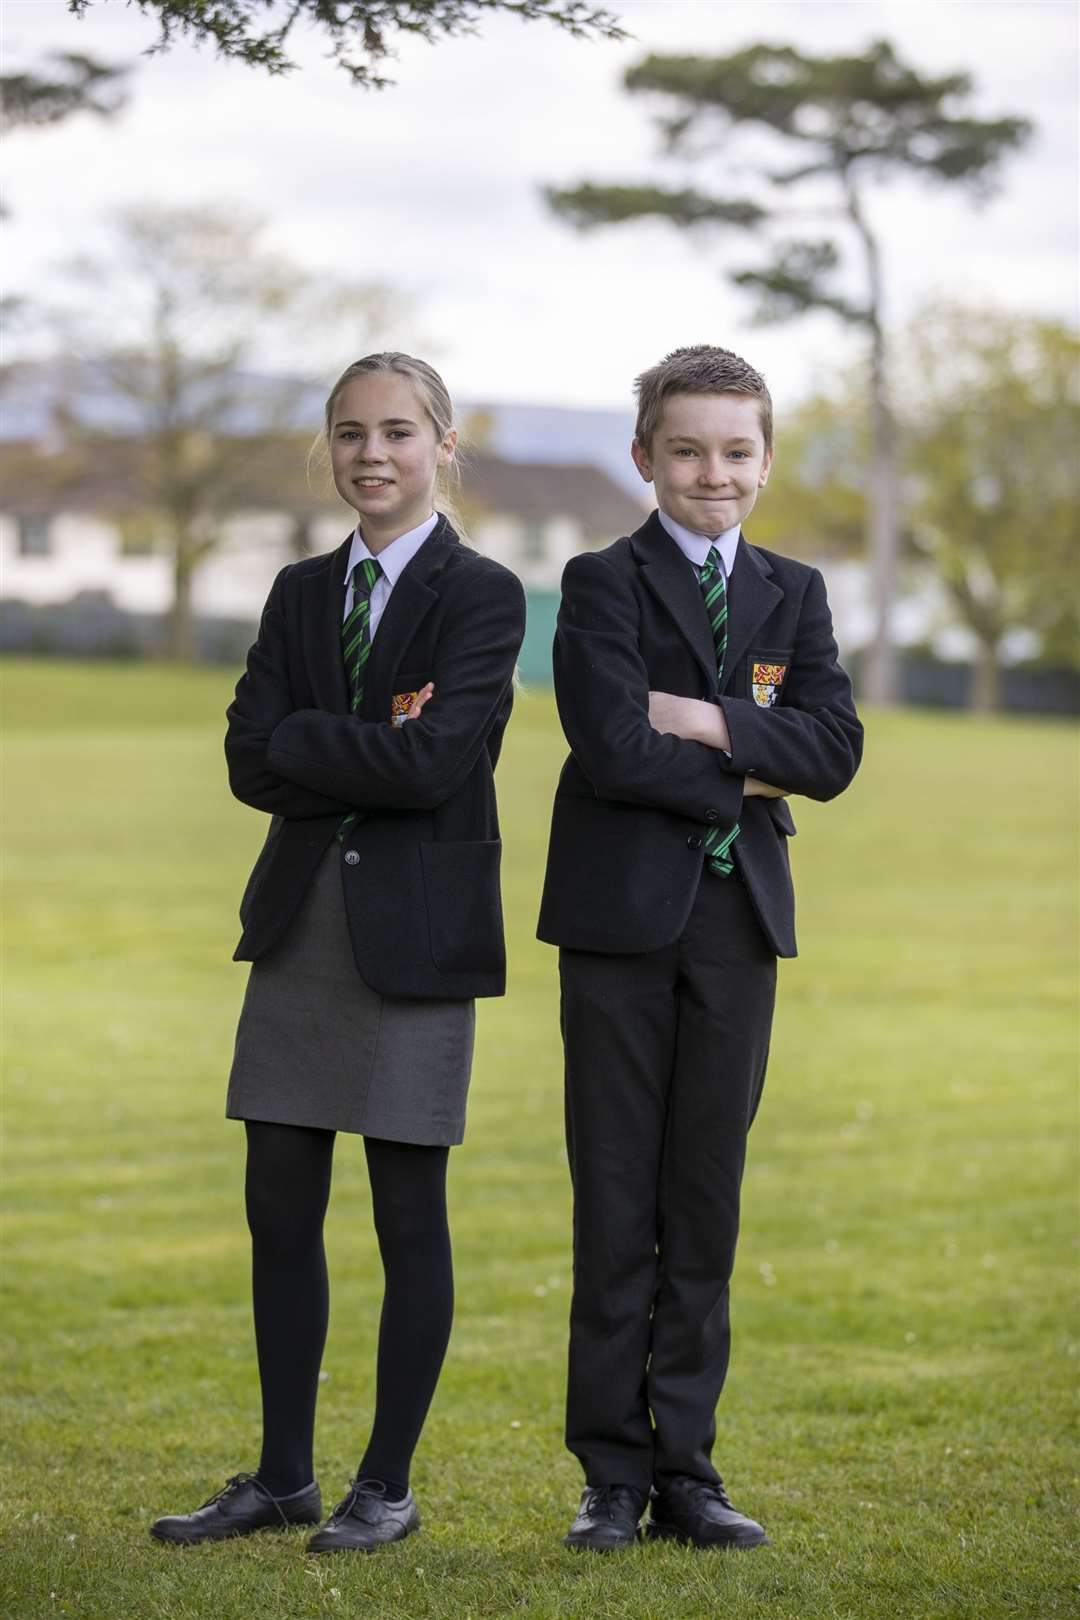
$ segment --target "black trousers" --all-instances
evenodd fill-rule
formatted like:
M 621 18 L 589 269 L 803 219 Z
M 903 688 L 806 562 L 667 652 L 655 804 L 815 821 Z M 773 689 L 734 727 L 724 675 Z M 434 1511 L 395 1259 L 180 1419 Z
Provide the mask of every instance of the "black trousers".
M 711 1460 L 716 1408 L 729 1360 L 728 1289 L 734 1262 L 746 1141 L 764 1081 L 775 996 L 776 963 L 738 874 L 723 879 L 704 873 L 685 932 L 672 946 L 629 957 L 565 950 L 560 952 L 568 1149 L 574 1192 L 574 1264 L 566 1438 L 591 1484 L 625 1483 L 644 1490 L 674 1474 L 716 1480 Z

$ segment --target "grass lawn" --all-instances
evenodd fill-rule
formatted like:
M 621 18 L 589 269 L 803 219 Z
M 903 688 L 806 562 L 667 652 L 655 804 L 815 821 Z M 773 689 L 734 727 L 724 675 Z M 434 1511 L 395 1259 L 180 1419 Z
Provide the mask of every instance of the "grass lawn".
M 767 1524 L 773 1547 L 733 1557 L 650 1545 L 607 1560 L 571 1555 L 559 1546 L 581 1484 L 560 1442 L 569 1274 L 569 1198 L 563 1150 L 554 952 L 532 939 L 551 794 L 563 750 L 549 694 L 534 689 L 520 701 L 500 767 L 510 959 L 509 997 L 482 1004 L 467 1142 L 450 1159 L 458 1302 L 452 1347 L 413 1474 L 425 1532 L 377 1557 L 305 1560 L 300 1533 L 182 1551 L 151 1543 L 145 1525 L 159 1512 L 188 1510 L 258 1455 L 257 1391 L 241 1191 L 242 1127 L 223 1119 L 224 1084 L 246 969 L 231 963 L 238 896 L 264 824 L 227 795 L 220 743 L 229 676 L 152 667 L 7 662 L 3 667 L 7 818 L 6 1129 L 4 1620 L 300 1620 L 315 1617 L 804 1620 L 1078 1615 L 1077 1538 L 1077 1081 L 1075 1031 L 1076 735 L 1067 725 L 904 713 L 871 718 L 865 768 L 850 793 L 830 807 L 794 801 L 802 958 L 783 965 L 771 1071 L 752 1136 L 733 1309 L 733 1366 L 719 1413 L 716 1458 L 736 1502 Z M 341 1138 L 329 1227 L 333 1306 L 315 1451 L 325 1499 L 344 1493 L 370 1418 L 380 1281 L 360 1141 Z

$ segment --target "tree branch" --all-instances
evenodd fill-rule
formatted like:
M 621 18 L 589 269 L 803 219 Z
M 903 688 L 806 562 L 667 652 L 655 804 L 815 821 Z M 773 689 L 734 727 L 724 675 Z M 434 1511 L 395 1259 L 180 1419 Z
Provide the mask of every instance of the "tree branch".
M 736 285 L 757 291 L 759 299 L 754 319 L 760 324 L 774 324 L 814 309 L 829 310 L 850 325 L 869 325 L 870 312 L 829 290 L 824 279 L 838 267 L 839 255 L 833 243 L 826 241 L 780 243 L 771 264 L 761 269 L 749 269 L 732 273 L 730 278 Z
M 166 52 L 179 37 L 211 45 L 225 58 L 238 60 L 277 76 L 297 67 L 285 48 L 295 24 L 306 20 L 329 40 L 333 60 L 362 88 L 381 88 L 390 82 L 380 71 L 380 65 L 392 56 L 396 35 L 415 35 L 431 43 L 475 31 L 486 13 L 507 13 L 525 21 L 545 20 L 577 38 L 596 37 L 617 41 L 626 38 L 613 13 L 586 0 L 211 0 L 131 0 L 143 14 L 156 19 L 160 33 L 150 52 Z M 68 0 L 69 9 L 80 18 L 103 0 Z
M 573 188 L 546 187 L 544 194 L 553 211 L 581 230 L 648 217 L 662 218 L 683 227 L 707 224 L 727 224 L 742 228 L 754 228 L 767 217 L 764 209 L 748 199 L 725 199 L 713 197 L 692 189 L 672 190 L 653 185 L 597 185 L 585 183 Z
M 23 127 L 42 127 L 57 123 L 78 112 L 90 112 L 101 118 L 113 117 L 123 106 L 128 96 L 122 82 L 129 70 L 125 67 L 103 64 L 77 52 L 52 53 L 49 60 L 56 64 L 54 76 L 46 77 L 39 73 L 25 73 L 0 76 L 3 128 L 8 131 Z

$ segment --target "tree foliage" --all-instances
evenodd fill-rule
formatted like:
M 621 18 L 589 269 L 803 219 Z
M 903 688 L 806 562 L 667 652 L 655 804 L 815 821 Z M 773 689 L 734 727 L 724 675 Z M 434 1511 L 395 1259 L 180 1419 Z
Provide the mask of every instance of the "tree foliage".
M 983 197 L 992 189 L 1002 158 L 1030 136 L 1030 123 L 1020 118 L 977 119 L 957 107 L 974 92 L 970 75 L 924 76 L 900 60 L 890 43 L 880 40 L 859 56 L 815 57 L 789 46 L 757 44 L 726 57 L 650 56 L 626 72 L 625 85 L 632 94 L 663 97 L 671 109 L 659 119 L 665 152 L 675 158 L 730 157 L 728 134 L 733 128 L 758 126 L 781 138 L 780 150 L 791 152 L 788 163 L 757 165 L 762 190 L 751 198 L 675 190 L 653 185 L 607 187 L 590 182 L 571 188 L 548 188 L 551 205 L 579 228 L 656 214 L 683 226 L 710 222 L 756 229 L 790 219 L 783 193 L 810 180 L 827 180 L 834 190 L 827 211 L 842 214 L 864 234 L 860 205 L 862 184 L 910 172 L 937 183 L 961 184 Z M 844 298 L 833 283 L 844 258 L 833 241 L 794 239 L 780 243 L 771 262 L 735 273 L 735 280 L 762 293 L 762 312 L 772 320 L 820 306 L 857 325 L 878 319 L 872 287 L 860 302 Z
M 975 697 L 979 707 L 995 707 L 1001 646 L 1012 631 L 1025 630 L 1037 635 L 1043 662 L 1080 664 L 1080 574 L 1077 569 L 1076 513 L 1080 508 L 1080 482 L 1075 448 L 1080 439 L 1080 334 L 1061 322 L 941 303 L 921 315 L 904 344 L 901 402 L 905 416 L 912 541 L 943 585 L 957 620 L 968 628 L 980 646 Z
M 85 55 L 68 53 L 53 53 L 38 71 L 0 75 L 0 103 L 3 129 L 10 132 L 20 128 L 50 126 L 80 112 L 89 112 L 104 118 L 114 116 L 124 104 L 126 97 L 123 81 L 128 70 L 124 67 L 100 63 Z
M 859 398 L 863 386 L 861 377 L 844 394 L 816 395 L 784 415 L 777 425 L 775 457 L 766 491 L 754 509 L 751 527 L 754 543 L 819 564 L 826 559 L 858 558 L 865 549 L 866 477 L 870 450 L 868 425 Z
M 279 75 L 297 66 L 290 52 L 294 37 L 304 25 L 318 32 L 328 44 L 331 57 L 359 87 L 380 88 L 389 82 L 383 70 L 399 39 L 412 36 L 435 44 L 439 39 L 475 33 L 486 14 L 505 13 L 527 20 L 546 20 L 577 37 L 625 38 L 611 13 L 584 0 L 209 0 L 133 0 L 139 10 L 156 21 L 160 32 L 154 50 L 167 51 L 179 38 L 213 46 L 221 55 Z M 102 0 L 68 0 L 70 10 L 81 17 Z

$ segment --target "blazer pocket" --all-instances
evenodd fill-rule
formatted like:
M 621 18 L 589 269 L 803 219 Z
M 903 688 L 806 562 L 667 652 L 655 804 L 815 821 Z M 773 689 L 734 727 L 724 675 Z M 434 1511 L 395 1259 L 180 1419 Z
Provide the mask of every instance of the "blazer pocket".
M 451 973 L 501 973 L 505 961 L 500 888 L 501 840 L 424 842 L 420 844 L 432 961 L 440 971 Z
M 769 708 L 782 701 L 782 693 L 790 672 L 793 649 L 756 647 L 749 650 L 745 656 L 743 666 L 744 696 L 754 701 L 760 707 Z

